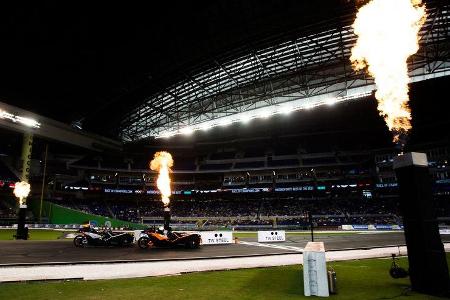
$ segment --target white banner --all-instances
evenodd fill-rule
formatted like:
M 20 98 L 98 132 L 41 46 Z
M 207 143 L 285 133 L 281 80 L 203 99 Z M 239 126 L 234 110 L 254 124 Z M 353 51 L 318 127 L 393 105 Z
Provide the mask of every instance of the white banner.
M 450 229 L 441 229 L 439 230 L 440 234 L 445 235 L 450 235 Z
M 353 230 L 353 226 L 351 225 L 342 225 L 341 228 L 343 230 Z
M 232 232 L 230 231 L 200 231 L 199 233 L 201 236 L 203 245 L 226 244 L 231 244 L 233 241 Z
M 286 240 L 285 233 L 285 231 L 283 230 L 276 230 L 272 231 L 258 231 L 258 242 L 282 242 Z

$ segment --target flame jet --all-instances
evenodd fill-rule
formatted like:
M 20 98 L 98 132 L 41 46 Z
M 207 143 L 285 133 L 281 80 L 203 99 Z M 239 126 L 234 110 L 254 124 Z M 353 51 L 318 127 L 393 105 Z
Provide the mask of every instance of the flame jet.
M 408 93 L 408 87 L 409 79 L 408 74 L 407 59 L 418 51 L 418 33 L 426 19 L 426 9 L 420 0 L 372 0 L 359 9 L 353 26 L 354 32 L 358 36 L 356 44 L 352 49 L 351 60 L 353 67 L 356 71 L 367 69 L 368 73 L 374 77 L 377 90 L 375 96 L 378 101 L 378 109 L 380 114 L 384 119 L 389 129 L 393 134 L 393 141 L 401 144 L 411 128 L 411 112 L 408 105 L 409 98 Z
M 169 207 L 168 206 L 170 202 L 171 189 L 170 184 L 171 182 L 169 174 L 171 172 L 171 168 L 174 162 L 172 156 L 169 152 L 163 151 L 159 151 L 161 152 L 156 152 L 153 159 L 150 163 L 150 169 L 159 172 L 157 180 L 157 186 L 161 193 L 161 199 L 165 207 Z
M 15 187 L 13 192 L 15 196 L 19 199 L 19 204 L 22 205 L 23 203 L 23 199 L 27 198 L 30 192 L 31 188 L 30 184 L 24 181 L 20 181 L 22 182 L 17 182 L 15 183 Z

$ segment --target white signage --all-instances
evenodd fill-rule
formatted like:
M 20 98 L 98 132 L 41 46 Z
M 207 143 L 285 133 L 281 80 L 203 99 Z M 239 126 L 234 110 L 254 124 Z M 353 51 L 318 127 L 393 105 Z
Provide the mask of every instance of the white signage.
M 282 242 L 286 240 L 285 233 L 285 231 L 283 230 L 275 230 L 271 231 L 258 231 L 258 242 Z
M 441 229 L 439 230 L 440 234 L 445 235 L 450 235 L 450 229 Z
M 201 235 L 203 245 L 226 244 L 230 244 L 233 242 L 232 233 L 231 231 L 202 231 L 198 233 Z

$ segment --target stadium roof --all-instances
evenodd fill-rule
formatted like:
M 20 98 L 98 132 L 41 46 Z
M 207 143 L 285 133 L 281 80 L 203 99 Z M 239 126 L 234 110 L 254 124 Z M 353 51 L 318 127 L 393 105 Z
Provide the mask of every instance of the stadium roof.
M 190 134 L 194 131 L 239 122 L 246 122 L 254 118 L 264 118 L 276 114 L 288 113 L 294 110 L 307 109 L 320 105 L 363 98 L 370 94 L 375 88 L 373 79 L 363 74 L 357 74 L 352 69 L 349 58 L 356 39 L 351 26 L 354 19 L 354 12 L 349 12 L 332 19 L 300 28 L 295 34 L 290 33 L 288 37 L 282 36 L 272 39 L 270 45 L 243 48 L 216 59 L 208 65 L 185 73 L 179 81 L 149 96 L 137 108 L 132 110 L 122 121 L 121 133 L 123 141 L 130 141 L 153 137 L 168 137 L 178 134 Z M 410 75 L 413 82 L 450 75 L 449 47 L 450 17 L 450 5 L 440 7 L 429 5 L 427 20 L 420 33 L 420 50 L 409 62 Z

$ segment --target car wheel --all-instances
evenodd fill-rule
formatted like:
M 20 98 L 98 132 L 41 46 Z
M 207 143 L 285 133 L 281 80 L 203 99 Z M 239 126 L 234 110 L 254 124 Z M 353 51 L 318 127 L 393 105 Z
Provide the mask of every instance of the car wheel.
M 75 237 L 73 241 L 75 247 L 84 247 L 86 242 L 84 237 L 80 235 L 79 235 Z
M 193 249 L 195 249 L 199 247 L 199 245 L 196 240 L 193 239 L 189 240 L 186 244 L 186 248 Z
M 148 239 L 150 238 L 145 237 L 141 237 L 140 239 L 139 237 L 138 244 L 139 248 L 143 249 L 147 249 L 149 245 L 150 240 Z
M 132 245 L 133 241 L 133 237 L 129 238 L 131 237 L 127 237 L 121 241 L 121 246 L 125 246 L 126 247 Z

